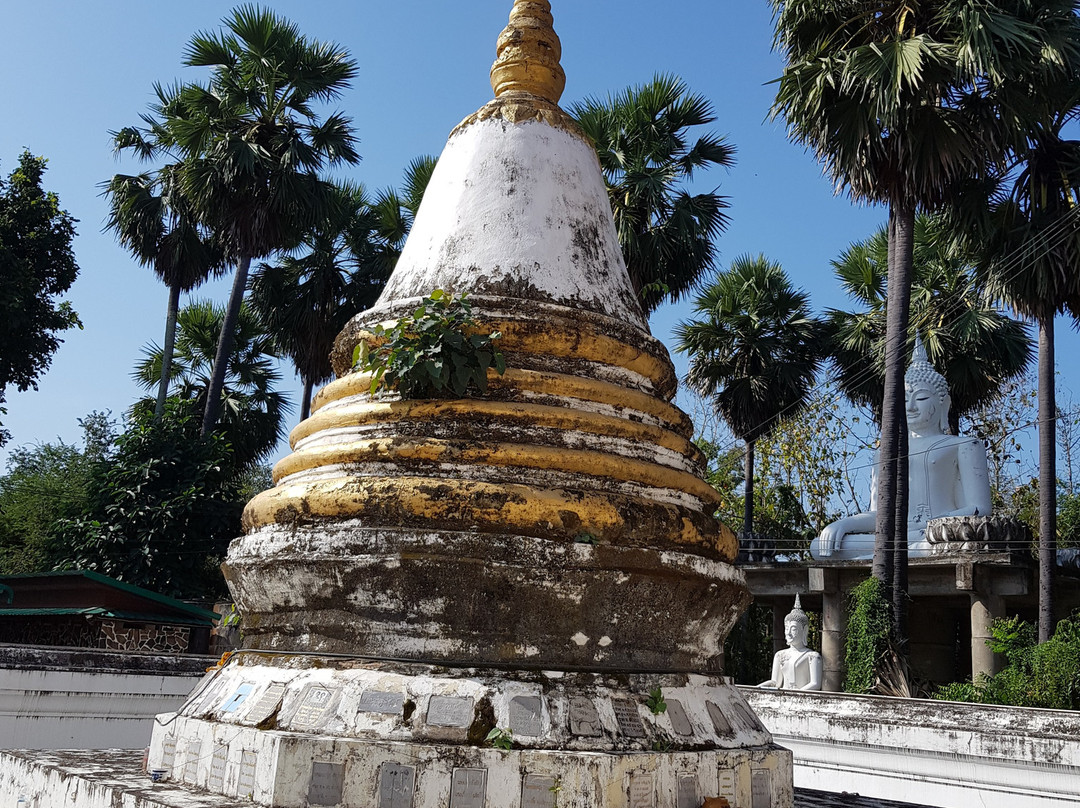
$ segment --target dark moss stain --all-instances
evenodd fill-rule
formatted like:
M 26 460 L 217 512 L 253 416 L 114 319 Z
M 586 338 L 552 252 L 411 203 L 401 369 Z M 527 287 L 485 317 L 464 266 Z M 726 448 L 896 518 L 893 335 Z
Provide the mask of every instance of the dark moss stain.
M 410 724 L 417 705 L 414 700 L 409 699 L 404 702 L 402 719 L 404 724 Z

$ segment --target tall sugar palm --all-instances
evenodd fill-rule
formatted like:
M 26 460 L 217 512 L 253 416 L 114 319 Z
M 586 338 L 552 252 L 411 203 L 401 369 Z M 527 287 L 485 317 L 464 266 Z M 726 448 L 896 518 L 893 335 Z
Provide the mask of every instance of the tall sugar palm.
M 690 129 L 716 121 L 711 105 L 703 96 L 691 93 L 683 80 L 671 75 L 658 75 L 650 82 L 605 99 L 588 98 L 571 106 L 569 111 L 596 145 L 612 206 L 617 232 L 632 283 L 647 316 L 665 299 L 675 300 L 692 288 L 700 277 L 712 268 L 715 255 L 714 240 L 727 225 L 727 199 L 715 193 L 690 194 L 683 185 L 699 172 L 714 166 L 731 167 L 734 163 L 734 147 L 710 131 L 691 141 Z
M 701 394 L 710 398 L 729 427 L 746 445 L 744 470 L 745 492 L 743 533 L 748 536 L 753 530 L 754 443 L 769 432 L 783 419 L 797 413 L 805 404 L 821 360 L 824 339 L 822 324 L 811 315 L 808 295 L 794 289 L 780 265 L 761 256 L 740 256 L 697 295 L 692 306 L 699 318 L 680 323 L 675 330 L 679 351 L 689 354 L 690 364 L 686 382 Z
M 154 412 L 155 419 L 160 419 L 165 405 L 175 340 L 176 323 L 181 294 L 192 291 L 208 278 L 224 270 L 223 257 L 196 220 L 177 187 L 175 165 L 169 164 L 154 171 L 133 175 L 117 174 L 103 186 L 109 201 L 109 215 L 106 226 L 142 265 L 151 267 L 160 280 L 168 286 L 169 294 L 163 348 L 163 371 L 157 394 Z M 137 131 L 123 130 L 112 134 L 117 151 L 136 147 L 141 137 Z
M 814 151 L 833 180 L 856 200 L 889 205 L 889 299 L 885 343 L 885 366 L 880 451 L 885 472 L 880 476 L 873 575 L 892 582 L 894 560 L 897 576 L 893 586 L 894 630 L 899 642 L 906 636 L 906 434 L 902 390 L 912 271 L 914 218 L 917 208 L 936 209 L 948 198 L 952 185 L 1002 161 L 1012 115 L 1002 115 L 987 101 L 1011 83 L 1050 85 L 1064 77 L 1076 57 L 1076 17 L 1072 0 L 986 0 L 932 0 L 915 4 L 890 0 L 772 0 L 776 27 L 775 43 L 788 62 L 780 79 L 773 113 L 786 119 L 791 137 Z
M 211 69 L 207 84 L 189 83 L 177 88 L 168 101 L 178 113 L 150 123 L 161 130 L 157 139 L 182 157 L 177 173 L 180 186 L 201 224 L 211 231 L 237 269 L 216 355 L 202 426 L 204 435 L 217 423 L 227 359 L 252 260 L 298 245 L 304 231 L 323 218 L 335 200 L 330 184 L 319 175 L 326 168 L 359 161 L 349 117 L 335 112 L 321 119 L 314 105 L 336 99 L 358 73 L 357 65 L 339 45 L 308 40 L 294 24 L 267 10 L 243 4 L 223 20 L 223 31 L 196 33 L 188 43 L 183 60 L 186 65 Z
M 920 214 L 915 219 L 909 344 L 921 333 L 930 360 L 947 379 L 951 395 L 950 426 L 956 435 L 960 417 L 974 410 L 994 396 L 1004 382 L 1022 375 L 1032 355 L 1032 342 L 1023 324 L 1002 312 L 976 272 L 972 261 L 944 231 L 942 219 Z M 888 239 L 885 227 L 866 240 L 852 245 L 831 263 L 842 286 L 859 307 L 856 311 L 831 310 L 829 314 L 830 356 L 837 368 L 840 388 L 854 403 L 868 406 L 880 420 L 883 385 Z
M 285 413 L 290 409 L 286 397 L 275 388 L 281 378 L 274 364 L 279 352 L 276 344 L 256 314 L 245 302 L 233 324 L 232 348 L 226 367 L 225 383 L 220 390 L 222 416 L 216 428 L 230 441 L 238 469 L 263 460 L 272 453 L 282 433 Z M 175 359 L 165 380 L 171 397 L 183 400 L 202 411 L 211 389 L 216 352 L 226 310 L 207 301 L 195 301 L 181 309 L 178 315 Z M 155 344 L 143 348 L 144 358 L 137 364 L 132 376 L 140 385 L 149 390 L 159 386 L 163 378 L 163 352 Z M 135 407 L 147 407 L 150 402 L 144 400 Z
M 981 253 L 979 266 L 1002 297 L 1019 312 L 1037 322 L 1039 331 L 1038 391 L 1039 429 L 1039 640 L 1044 643 L 1053 633 L 1057 527 L 1056 417 L 1054 317 L 1067 311 L 1080 320 L 1080 141 L 1066 137 L 1066 127 L 1080 115 L 1080 72 L 1073 81 L 1050 88 L 1032 87 L 1032 92 L 1045 106 L 1040 120 L 1028 130 L 1015 148 L 1016 166 L 960 197 L 953 212 L 958 232 L 968 235 Z

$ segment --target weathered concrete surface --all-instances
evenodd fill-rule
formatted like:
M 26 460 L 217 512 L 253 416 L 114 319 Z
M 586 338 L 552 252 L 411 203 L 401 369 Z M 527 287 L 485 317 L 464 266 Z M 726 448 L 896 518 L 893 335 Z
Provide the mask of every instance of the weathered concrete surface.
M 877 797 L 899 799 L 947 808 L 1009 807 L 1034 808 L 1075 803 L 1080 792 L 1080 713 L 869 696 L 758 690 L 754 688 L 739 688 L 751 706 L 781 744 L 791 749 L 795 758 L 795 782 L 799 787 L 827 790 L 844 790 Z

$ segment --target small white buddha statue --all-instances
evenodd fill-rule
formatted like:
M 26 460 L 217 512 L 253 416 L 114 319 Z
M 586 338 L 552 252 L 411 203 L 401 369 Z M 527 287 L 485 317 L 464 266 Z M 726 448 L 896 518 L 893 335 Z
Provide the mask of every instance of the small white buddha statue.
M 921 341 L 917 337 L 914 355 L 905 377 L 906 414 L 909 433 L 908 468 L 909 484 L 908 537 L 909 557 L 929 556 L 931 547 L 925 538 L 927 522 L 934 518 L 961 516 L 990 516 L 991 498 L 985 446 L 976 438 L 947 434 L 950 398 L 945 378 L 930 365 Z M 811 557 L 843 560 L 873 558 L 879 465 L 872 477 L 870 511 L 839 519 L 830 524 L 810 543 Z
M 784 624 L 787 647 L 774 655 L 771 678 L 757 686 L 761 688 L 770 688 L 804 690 L 821 690 L 822 682 L 822 659 L 820 654 L 808 648 L 807 644 L 809 623 L 808 616 L 801 608 L 800 597 L 796 595 L 794 608 L 785 618 Z

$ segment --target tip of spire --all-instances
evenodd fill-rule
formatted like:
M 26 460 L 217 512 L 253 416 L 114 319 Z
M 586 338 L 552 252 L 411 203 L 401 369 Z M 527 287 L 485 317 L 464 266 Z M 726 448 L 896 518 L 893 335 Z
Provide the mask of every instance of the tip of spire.
M 557 104 L 565 86 L 565 74 L 561 66 L 561 43 L 554 30 L 550 3 L 546 0 L 515 0 L 509 19 L 509 24 L 498 37 L 496 60 L 490 71 L 491 85 L 497 98 L 516 92 L 524 92 Z

